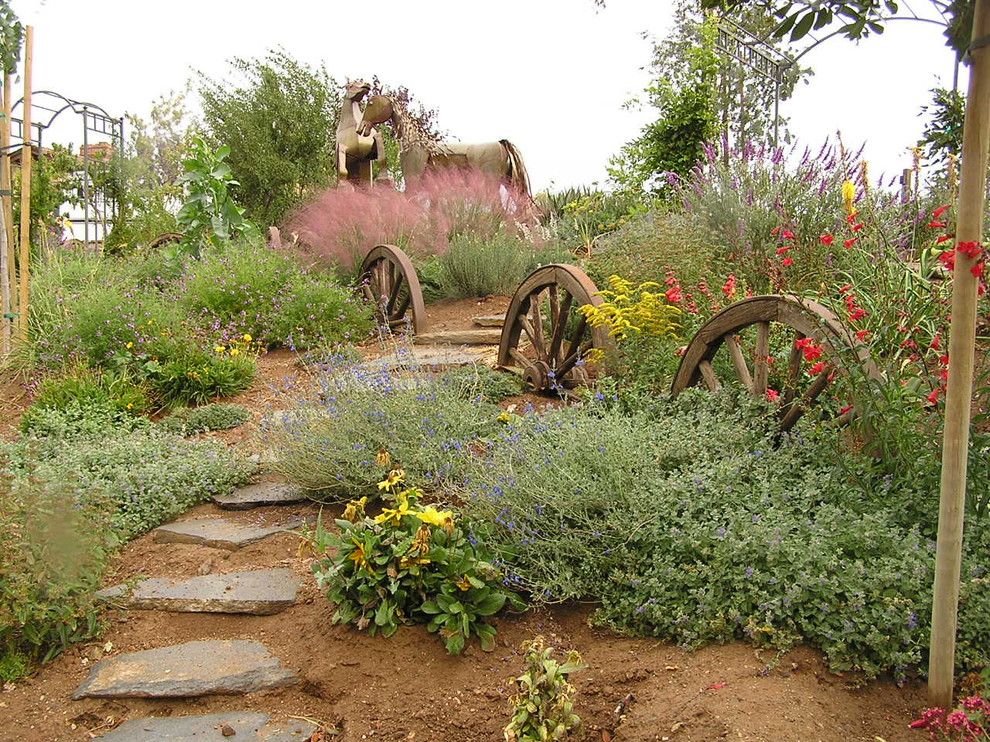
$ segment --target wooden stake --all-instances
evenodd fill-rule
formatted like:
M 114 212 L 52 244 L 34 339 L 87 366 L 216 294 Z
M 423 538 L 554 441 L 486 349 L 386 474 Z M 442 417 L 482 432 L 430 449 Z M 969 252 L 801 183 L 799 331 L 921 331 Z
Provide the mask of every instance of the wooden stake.
M 971 402 L 974 366 L 978 279 L 970 271 L 976 261 L 957 252 L 952 291 L 948 378 L 942 459 L 941 486 L 928 686 L 929 704 L 947 710 L 951 708 L 954 682 L 954 659 L 966 486 Z M 990 47 L 973 44 L 970 77 L 964 126 L 961 173 L 956 236 L 958 242 L 981 242 L 988 154 L 990 147 Z M 972 37 L 973 42 L 985 41 L 990 34 L 990 0 L 976 0 Z
M 16 290 L 13 278 L 13 252 L 9 247 L 7 238 L 6 195 L 0 201 L 0 316 L 0 351 L 4 355 L 10 354 L 11 346 L 11 323 L 8 317 L 11 312 L 11 293 Z M 9 125 L 9 118 L 5 117 L 0 122 L 0 142 L 4 142 L 8 139 L 7 132 Z M 0 162 L 0 190 L 9 190 L 9 179 L 5 181 L 3 177 L 5 163 Z M 6 101 L 9 97 L 9 93 L 6 85 L 3 90 L 3 97 Z M 5 149 L 0 157 L 6 160 L 8 155 Z
M 0 189 L 7 193 L 0 198 L 0 206 L 3 210 L 6 235 L 8 281 L 11 293 L 10 302 L 10 311 L 16 311 L 18 302 L 17 291 L 16 256 L 13 227 L 12 197 L 11 192 L 12 184 L 10 160 L 10 141 L 11 101 L 13 81 L 11 73 L 4 73 L 3 84 L 3 123 L 0 127 L 0 145 L 3 149 L 0 155 Z
M 30 228 L 31 224 L 30 209 L 32 157 L 31 108 L 31 90 L 33 39 L 33 26 L 27 26 L 25 30 L 25 44 L 23 116 L 23 141 L 21 163 L 20 243 L 20 259 L 19 266 L 20 288 L 18 337 L 20 341 L 26 342 L 28 337 L 29 312 L 30 246 Z

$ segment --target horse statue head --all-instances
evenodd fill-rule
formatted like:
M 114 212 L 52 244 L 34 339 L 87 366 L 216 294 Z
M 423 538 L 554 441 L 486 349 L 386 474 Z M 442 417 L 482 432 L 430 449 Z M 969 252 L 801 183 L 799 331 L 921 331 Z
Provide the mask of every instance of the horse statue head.
M 363 135 L 367 136 L 375 125 L 384 123 L 391 120 L 395 112 L 394 105 L 389 97 L 379 94 L 369 98 L 363 114 L 361 132 Z
M 372 88 L 371 84 L 366 81 L 358 79 L 347 83 L 344 93 L 344 99 L 348 101 L 359 102 L 370 92 Z

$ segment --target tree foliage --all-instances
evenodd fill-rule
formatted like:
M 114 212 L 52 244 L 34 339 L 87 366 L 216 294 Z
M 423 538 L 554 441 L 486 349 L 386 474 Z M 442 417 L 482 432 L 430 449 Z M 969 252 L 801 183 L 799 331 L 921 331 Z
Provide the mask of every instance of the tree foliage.
M 24 29 L 9 3 L 10 2 L 0 2 L 0 64 L 3 72 L 11 73 L 15 71 L 20 58 L 20 52 L 23 41 Z
M 958 157 L 961 153 L 963 137 L 963 127 L 965 115 L 965 98 L 961 92 L 944 88 L 933 88 L 932 93 L 932 102 L 922 108 L 922 112 L 928 116 L 919 144 L 925 151 L 928 158 L 935 163 L 941 163 L 950 155 Z
M 308 191 L 324 187 L 335 182 L 334 137 L 341 101 L 337 83 L 322 66 L 315 70 L 296 60 L 283 50 L 272 50 L 263 58 L 233 58 L 229 63 L 231 71 L 240 81 L 213 80 L 200 73 L 200 92 L 207 138 L 214 149 L 226 145 L 230 150 L 228 163 L 239 185 L 238 196 L 251 220 L 261 225 L 278 224 L 292 207 L 301 201 Z

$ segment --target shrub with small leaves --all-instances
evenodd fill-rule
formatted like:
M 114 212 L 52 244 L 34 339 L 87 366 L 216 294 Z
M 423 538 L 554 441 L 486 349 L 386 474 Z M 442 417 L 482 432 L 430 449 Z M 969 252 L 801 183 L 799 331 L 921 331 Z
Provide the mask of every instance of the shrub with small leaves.
M 252 418 L 250 412 L 242 405 L 226 403 L 216 403 L 194 408 L 180 408 L 162 420 L 159 424 L 165 430 L 185 436 L 189 436 L 205 432 L 230 429 L 238 427 Z
M 468 535 L 457 523 L 453 511 L 420 504 L 422 490 L 404 485 L 405 473 L 395 469 L 378 485 L 390 502 L 375 518 L 365 515 L 366 497 L 351 502 L 336 523 L 340 532 L 327 531 L 320 522 L 310 541 L 321 558 L 312 567 L 319 585 L 327 589 L 328 598 L 336 607 L 333 622 L 350 624 L 389 637 L 404 623 L 425 623 L 430 632 L 438 633 L 450 653 L 459 654 L 472 636 L 477 636 L 484 651 L 494 649 L 495 627 L 485 621 L 508 603 L 521 606 L 516 596 L 502 587 L 500 572 L 489 562 L 490 556 L 476 537 Z
M 569 652 L 566 661 L 562 664 L 553 657 L 554 647 L 546 647 L 543 636 L 537 636 L 533 641 L 524 643 L 527 666 L 526 671 L 512 681 L 516 693 L 510 701 L 513 714 L 512 719 L 504 730 L 504 739 L 508 742 L 540 742 L 565 739 L 580 727 L 581 719 L 573 710 L 574 687 L 568 682 L 571 674 L 584 668 L 579 653 L 573 650 Z

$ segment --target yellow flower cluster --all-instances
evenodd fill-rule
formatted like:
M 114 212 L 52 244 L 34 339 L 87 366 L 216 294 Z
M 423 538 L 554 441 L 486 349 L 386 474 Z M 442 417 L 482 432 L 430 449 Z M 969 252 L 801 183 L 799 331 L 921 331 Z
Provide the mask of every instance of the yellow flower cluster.
M 608 280 L 608 288 L 597 294 L 604 300 L 597 306 L 591 304 L 583 305 L 580 309 L 592 327 L 606 327 L 613 337 L 624 339 L 634 336 L 662 337 L 676 335 L 680 327 L 681 310 L 668 302 L 660 285 L 654 282 L 647 282 L 637 285 L 616 275 L 611 275 Z
M 412 516 L 417 518 L 425 524 L 437 526 L 442 528 L 449 533 L 453 531 L 454 525 L 453 512 L 448 510 L 438 511 L 432 504 L 424 507 L 408 501 L 410 496 L 417 500 L 423 493 L 419 488 L 411 487 L 395 492 L 396 508 L 383 508 L 382 512 L 374 519 L 375 523 L 385 523 L 394 526 L 398 526 L 404 516 Z M 378 489 L 391 493 L 405 482 L 405 472 L 401 468 L 390 471 L 386 478 L 378 483 Z M 363 515 L 364 502 L 356 500 L 353 504 L 360 504 L 360 510 Z M 348 513 L 345 509 L 345 519 Z
M 250 334 L 245 333 L 240 338 L 233 340 L 227 345 L 218 344 L 214 346 L 214 352 L 219 355 L 229 354 L 232 357 L 236 357 L 242 354 L 251 352 L 253 339 Z M 261 352 L 261 347 L 259 343 L 257 350 Z

